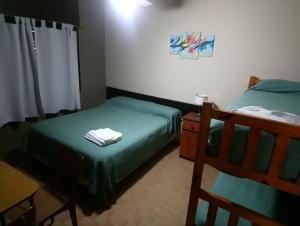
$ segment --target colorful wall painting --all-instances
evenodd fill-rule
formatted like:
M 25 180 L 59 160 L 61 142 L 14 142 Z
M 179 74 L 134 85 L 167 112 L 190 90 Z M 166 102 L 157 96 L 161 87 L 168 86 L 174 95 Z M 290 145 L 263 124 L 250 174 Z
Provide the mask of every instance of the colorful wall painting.
M 208 35 L 200 32 L 185 32 L 182 34 L 172 34 L 170 40 L 170 54 L 176 55 L 180 55 L 182 57 L 180 58 L 191 59 L 198 59 L 199 55 L 201 57 L 211 57 L 213 53 L 215 37 L 213 33 Z
M 201 33 L 199 48 L 199 56 L 204 57 L 211 57 L 213 53 L 214 43 L 215 36 L 212 34 L 207 35 L 203 33 Z
M 183 41 L 182 45 L 181 58 L 190 59 L 198 59 L 199 52 L 198 51 L 199 44 L 200 38 L 200 33 L 196 32 L 185 32 L 183 35 Z
M 171 35 L 170 44 L 170 54 L 176 55 L 180 55 L 181 53 L 182 47 L 181 47 L 183 40 L 183 36 L 180 34 L 173 34 Z

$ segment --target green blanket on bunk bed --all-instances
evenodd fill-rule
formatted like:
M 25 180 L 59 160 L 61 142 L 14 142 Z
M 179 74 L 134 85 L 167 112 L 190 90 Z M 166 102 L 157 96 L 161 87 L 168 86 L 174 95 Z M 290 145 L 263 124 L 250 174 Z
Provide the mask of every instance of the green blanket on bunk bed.
M 292 84 L 283 88 L 281 80 L 266 80 L 264 83 L 256 85 L 251 89 L 245 92 L 244 95 L 235 102 L 227 107 L 228 110 L 235 110 L 242 107 L 249 106 L 260 106 L 269 110 L 274 110 L 288 112 L 300 116 L 300 83 L 293 82 L 297 85 L 299 85 L 293 88 Z M 300 141 L 293 139 L 289 145 L 289 150 L 285 162 L 281 176 L 286 179 L 296 179 L 300 172 Z M 274 135 L 269 133 L 263 132 L 254 168 L 260 171 L 266 171 L 270 160 L 272 152 L 271 151 L 274 145 Z M 245 150 L 249 128 L 241 126 L 235 126 L 234 135 L 229 158 L 230 162 L 239 164 L 242 160 L 243 152 Z M 218 153 L 223 126 L 224 123 L 213 119 L 210 131 L 210 136 L 208 148 L 208 152 L 214 155 Z

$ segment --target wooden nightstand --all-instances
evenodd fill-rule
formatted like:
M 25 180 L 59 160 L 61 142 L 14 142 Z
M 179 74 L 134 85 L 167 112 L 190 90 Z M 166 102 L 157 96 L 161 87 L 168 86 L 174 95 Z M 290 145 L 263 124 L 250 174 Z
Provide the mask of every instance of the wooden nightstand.
M 180 154 L 180 156 L 194 161 L 195 157 L 196 149 L 200 126 L 200 117 L 194 112 L 190 112 L 183 116 L 182 130 L 181 133 Z

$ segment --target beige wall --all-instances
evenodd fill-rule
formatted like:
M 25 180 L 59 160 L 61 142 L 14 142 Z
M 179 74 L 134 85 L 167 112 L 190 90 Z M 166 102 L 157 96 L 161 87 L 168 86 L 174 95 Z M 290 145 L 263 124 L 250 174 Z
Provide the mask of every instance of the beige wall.
M 106 85 L 141 93 L 180 101 L 192 103 L 195 92 L 209 94 L 210 99 L 221 105 L 225 105 L 239 97 L 247 87 L 248 77 L 252 74 L 261 75 L 261 78 L 279 78 L 300 81 L 300 46 L 299 42 L 300 32 L 300 1 L 294 0 L 194 0 L 181 0 L 182 4 L 174 7 L 164 7 L 159 3 L 163 1 L 156 0 L 153 7 L 141 8 L 137 13 L 132 21 L 122 18 L 108 5 L 106 13 Z M 174 33 L 179 33 L 185 31 L 199 31 L 209 33 L 214 33 L 216 37 L 213 57 L 196 60 L 184 60 L 177 56 L 170 55 L 168 46 L 170 35 Z

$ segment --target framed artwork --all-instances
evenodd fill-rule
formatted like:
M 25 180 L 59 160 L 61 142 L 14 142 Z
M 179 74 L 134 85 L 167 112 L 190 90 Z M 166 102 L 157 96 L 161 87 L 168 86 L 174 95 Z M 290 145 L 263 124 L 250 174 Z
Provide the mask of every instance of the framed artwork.
M 202 57 L 211 57 L 213 53 L 214 46 L 214 42 L 215 38 L 214 34 L 211 34 L 207 35 L 203 33 L 201 33 L 199 48 L 199 56 Z
M 170 40 L 170 54 L 176 55 L 180 55 L 181 54 L 182 46 L 181 47 L 183 40 L 183 36 L 180 34 L 172 34 Z
M 181 58 L 190 59 L 198 59 L 198 50 L 200 38 L 200 33 L 196 32 L 185 32 L 183 35 L 183 41 L 181 54 Z
M 213 53 L 215 36 L 214 34 L 205 34 L 201 32 L 185 32 L 182 34 L 172 34 L 170 40 L 169 52 L 173 55 L 179 55 L 184 59 L 198 59 L 199 55 L 201 57 L 211 57 Z

